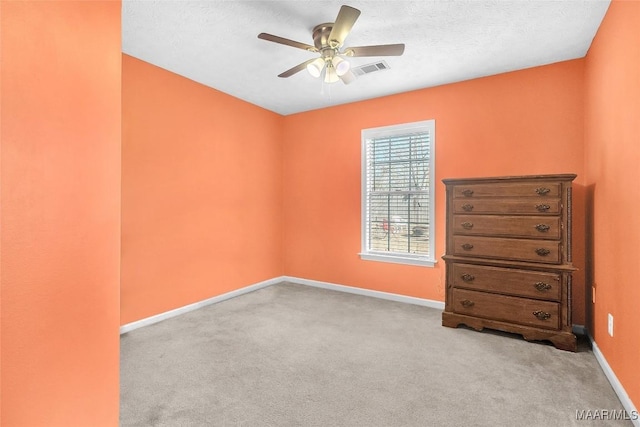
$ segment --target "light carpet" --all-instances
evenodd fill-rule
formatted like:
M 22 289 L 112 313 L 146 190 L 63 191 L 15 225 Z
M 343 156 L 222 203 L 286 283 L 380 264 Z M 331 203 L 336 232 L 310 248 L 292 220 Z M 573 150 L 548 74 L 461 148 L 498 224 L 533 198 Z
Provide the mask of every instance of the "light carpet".
M 630 421 L 577 420 L 577 411 L 622 411 L 622 407 L 584 338 L 577 353 L 562 351 L 549 344 L 525 342 L 520 336 L 489 331 L 477 332 L 463 327 L 454 329 L 441 326 L 441 310 L 283 282 L 121 335 L 121 426 L 547 426 L 631 425 Z

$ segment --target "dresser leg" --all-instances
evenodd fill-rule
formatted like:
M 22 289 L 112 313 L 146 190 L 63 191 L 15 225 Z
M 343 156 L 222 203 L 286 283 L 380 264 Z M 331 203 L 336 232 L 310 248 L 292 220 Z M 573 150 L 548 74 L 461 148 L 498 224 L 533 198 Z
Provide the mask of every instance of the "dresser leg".
M 577 351 L 577 340 L 574 334 L 567 334 L 565 335 L 560 335 L 549 339 L 554 345 L 556 348 L 568 351 L 575 352 Z
M 466 316 L 462 317 L 456 314 L 447 312 L 442 312 L 442 326 L 456 328 L 461 325 L 467 326 L 477 331 L 481 331 L 484 329 L 484 325 L 482 324 L 482 320 L 475 319 L 471 317 Z
M 562 350 L 576 352 L 577 350 L 577 337 L 571 333 L 565 332 L 552 332 L 530 331 L 519 332 L 526 341 L 542 341 L 546 340 L 551 342 L 555 347 Z

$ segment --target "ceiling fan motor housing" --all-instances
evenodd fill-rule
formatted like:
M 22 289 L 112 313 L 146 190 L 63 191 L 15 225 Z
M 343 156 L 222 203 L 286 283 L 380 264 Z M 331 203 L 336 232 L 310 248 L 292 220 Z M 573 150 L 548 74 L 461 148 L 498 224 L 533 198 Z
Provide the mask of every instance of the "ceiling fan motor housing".
M 329 49 L 336 51 L 340 46 L 339 42 L 335 40 L 331 41 L 329 38 L 334 24 L 332 23 L 323 23 L 325 24 L 320 24 L 314 27 L 312 37 L 313 35 L 314 44 L 317 49 L 322 52 Z

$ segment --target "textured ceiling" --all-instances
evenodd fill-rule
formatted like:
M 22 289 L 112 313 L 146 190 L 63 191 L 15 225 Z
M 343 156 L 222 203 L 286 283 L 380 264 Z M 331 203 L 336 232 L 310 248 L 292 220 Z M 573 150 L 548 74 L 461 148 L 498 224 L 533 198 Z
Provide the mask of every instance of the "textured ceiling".
M 124 0 L 122 8 L 123 52 L 130 55 L 264 108 L 284 115 L 542 65 L 585 56 L 609 5 L 609 0 L 547 0 L 357 1 L 156 1 Z M 258 39 L 257 34 L 264 32 L 312 45 L 311 31 L 317 24 L 334 21 L 342 4 L 348 4 L 362 12 L 343 46 L 403 43 L 407 46 L 402 57 L 349 58 L 353 67 L 384 59 L 391 69 L 361 76 L 349 85 L 341 83 L 325 84 L 304 71 L 287 78 L 278 78 L 278 74 L 318 54 Z

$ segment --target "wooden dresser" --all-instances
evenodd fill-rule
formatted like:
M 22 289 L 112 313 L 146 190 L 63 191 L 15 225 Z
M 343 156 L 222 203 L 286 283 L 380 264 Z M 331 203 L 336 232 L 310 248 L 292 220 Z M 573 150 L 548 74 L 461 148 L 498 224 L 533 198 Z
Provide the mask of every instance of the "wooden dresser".
M 571 309 L 571 284 L 573 268 L 571 261 L 571 185 L 575 174 L 463 179 L 445 179 L 447 207 L 446 242 L 446 288 L 445 309 L 442 315 L 442 326 L 454 327 L 464 324 L 477 330 L 487 328 L 520 334 L 527 340 L 549 340 L 559 349 L 576 351 L 576 337 L 572 332 Z

